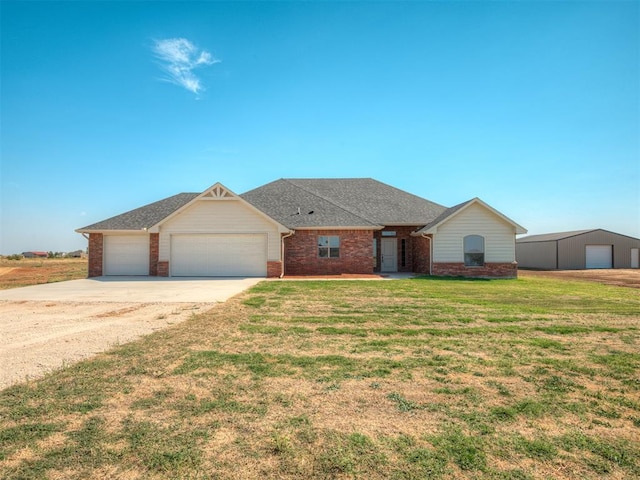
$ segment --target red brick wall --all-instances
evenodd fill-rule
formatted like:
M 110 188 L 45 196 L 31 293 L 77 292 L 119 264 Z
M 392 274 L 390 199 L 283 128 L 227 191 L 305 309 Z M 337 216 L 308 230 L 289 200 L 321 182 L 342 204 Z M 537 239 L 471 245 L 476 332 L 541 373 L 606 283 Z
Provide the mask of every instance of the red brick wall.
M 103 234 L 99 233 L 91 233 L 89 236 L 89 242 L 88 249 L 89 253 L 88 268 L 88 277 L 95 277 L 103 275 Z
M 285 239 L 285 275 L 334 275 L 347 273 L 352 274 L 371 274 L 373 270 L 373 232 L 369 230 L 297 230 L 294 235 Z M 322 235 L 336 235 L 340 237 L 340 258 L 319 258 L 318 253 L 317 237 Z
M 461 276 L 475 278 L 517 278 L 517 262 L 509 263 L 487 263 L 482 267 L 467 267 L 462 263 L 434 263 L 432 274 L 439 276 Z
M 158 274 L 159 245 L 159 233 L 150 233 L 150 247 L 149 270 L 149 276 L 157 276 Z
M 414 271 L 415 273 L 428 274 L 430 273 L 430 254 L 432 237 L 430 234 L 428 238 L 420 237 L 413 237 L 413 259 Z
M 278 261 L 268 261 L 267 264 L 267 277 L 270 278 L 278 277 L 281 275 L 282 271 L 282 262 Z
M 169 262 L 167 261 L 158 261 L 157 266 L 157 275 L 161 277 L 168 277 L 169 275 Z

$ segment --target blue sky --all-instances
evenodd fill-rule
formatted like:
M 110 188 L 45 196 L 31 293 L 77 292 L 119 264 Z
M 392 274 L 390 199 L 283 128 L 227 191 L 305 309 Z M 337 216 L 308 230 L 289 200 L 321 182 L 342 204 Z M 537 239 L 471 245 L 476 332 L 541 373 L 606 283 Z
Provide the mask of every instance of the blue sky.
M 614 1 L 325 2 L 1 2 L 1 169 L 0 254 L 33 250 L 69 251 L 87 246 L 75 229 L 180 192 L 198 192 L 219 181 L 238 194 L 281 177 L 371 177 L 449 207 L 477 196 L 528 229 L 531 234 L 599 227 L 640 238 L 640 2 Z

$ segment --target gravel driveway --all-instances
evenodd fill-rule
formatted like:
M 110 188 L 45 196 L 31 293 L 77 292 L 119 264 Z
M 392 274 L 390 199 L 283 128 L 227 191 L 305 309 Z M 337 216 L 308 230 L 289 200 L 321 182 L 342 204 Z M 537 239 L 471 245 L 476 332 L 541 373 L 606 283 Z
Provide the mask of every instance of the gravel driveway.
M 86 358 L 116 345 L 121 344 L 187 319 L 193 314 L 202 312 L 259 282 L 261 278 L 208 279 L 158 279 L 119 277 L 76 280 L 0 291 L 0 389 L 22 381 L 42 376 L 49 371 Z

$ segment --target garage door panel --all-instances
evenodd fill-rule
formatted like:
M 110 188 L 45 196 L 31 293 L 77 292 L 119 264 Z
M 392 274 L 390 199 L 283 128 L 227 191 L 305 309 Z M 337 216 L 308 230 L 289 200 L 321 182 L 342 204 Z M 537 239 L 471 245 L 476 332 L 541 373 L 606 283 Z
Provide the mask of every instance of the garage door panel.
M 585 265 L 587 269 L 612 268 L 612 245 L 586 245 L 586 260 Z
M 194 234 L 192 235 L 172 235 L 171 240 L 171 254 L 170 267 L 172 276 L 266 276 L 266 235 L 260 234 Z
M 109 276 L 118 275 L 149 275 L 149 238 L 146 236 L 122 235 L 106 235 L 104 238 L 104 274 Z

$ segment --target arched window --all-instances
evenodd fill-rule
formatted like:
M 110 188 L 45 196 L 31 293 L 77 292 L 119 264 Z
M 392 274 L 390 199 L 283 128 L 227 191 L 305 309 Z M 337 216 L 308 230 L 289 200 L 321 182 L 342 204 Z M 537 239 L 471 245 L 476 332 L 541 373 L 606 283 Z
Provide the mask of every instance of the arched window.
M 464 260 L 465 266 L 484 266 L 484 237 L 477 235 L 464 236 Z

